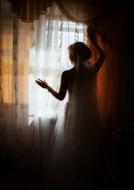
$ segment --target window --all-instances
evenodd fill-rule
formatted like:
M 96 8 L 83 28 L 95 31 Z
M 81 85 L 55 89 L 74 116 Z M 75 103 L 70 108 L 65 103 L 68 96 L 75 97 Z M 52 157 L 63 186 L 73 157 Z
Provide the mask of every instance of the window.
M 62 20 L 56 19 L 54 20 L 50 19 L 46 19 L 45 16 L 42 16 L 39 21 L 35 21 L 33 25 L 32 31 L 33 41 L 33 45 L 30 51 L 30 63 L 29 86 L 29 115 L 31 116 L 30 121 L 35 117 L 46 118 L 44 119 L 57 118 L 57 113 L 64 113 L 64 107 L 67 101 L 68 97 L 67 95 L 65 99 L 62 103 L 58 100 L 57 100 L 49 93 L 35 84 L 35 79 L 39 78 L 41 79 L 45 79 L 51 87 L 52 86 L 55 90 L 58 90 L 60 85 L 60 78 L 63 71 L 71 68 L 72 64 L 69 61 L 68 50 L 68 46 L 76 41 L 81 41 L 86 42 L 86 27 L 84 24 L 80 24 L 73 22 Z

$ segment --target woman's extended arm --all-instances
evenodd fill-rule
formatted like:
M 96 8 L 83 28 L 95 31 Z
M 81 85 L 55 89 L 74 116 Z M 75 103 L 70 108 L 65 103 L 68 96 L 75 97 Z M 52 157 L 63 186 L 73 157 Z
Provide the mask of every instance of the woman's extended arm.
M 67 85 L 65 76 L 65 72 L 64 71 L 61 77 L 61 82 L 59 92 L 57 92 L 46 83 L 47 82 L 39 79 L 36 80 L 36 83 L 43 88 L 49 89 L 48 90 L 53 96 L 59 100 L 63 100 L 66 94 L 67 89 Z

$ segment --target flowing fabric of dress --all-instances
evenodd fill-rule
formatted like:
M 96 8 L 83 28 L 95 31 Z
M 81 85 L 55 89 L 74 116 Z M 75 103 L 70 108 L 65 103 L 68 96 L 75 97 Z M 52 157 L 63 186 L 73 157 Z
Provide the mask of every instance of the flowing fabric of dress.
M 48 160 L 46 178 L 46 189 L 81 189 L 89 187 L 89 188 L 96 183 L 96 173 L 98 177 L 99 176 L 101 161 L 102 161 L 101 156 L 101 134 L 99 113 L 97 101 L 96 83 L 96 79 L 97 73 L 91 69 L 86 67 L 84 67 L 78 70 L 72 69 L 64 72 L 65 77 L 66 81 L 65 82 L 67 86 L 69 93 L 70 99 L 67 108 L 64 125 L 64 130 L 58 138 L 54 137 L 53 142 L 50 147 L 50 154 Z

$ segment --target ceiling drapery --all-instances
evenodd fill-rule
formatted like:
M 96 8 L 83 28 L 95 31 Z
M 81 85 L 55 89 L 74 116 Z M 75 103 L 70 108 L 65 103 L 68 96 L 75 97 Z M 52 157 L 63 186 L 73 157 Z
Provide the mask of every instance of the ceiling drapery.
M 47 14 L 48 10 L 48 8 L 52 6 L 52 4 L 53 0 L 18 0 L 20 1 L 16 0 L 8 0 L 11 2 L 12 10 L 13 12 L 17 13 L 18 17 L 22 19 L 23 21 L 27 22 L 31 22 L 36 19 L 38 19 L 40 15 L 45 14 Z
M 56 3 L 62 12 L 69 18 L 75 21 L 80 22 L 86 22 L 93 19 L 96 16 L 104 15 L 105 13 L 109 13 L 111 9 L 112 9 L 115 7 L 114 0 L 113 1 L 101 0 L 78 0 L 37 0 L 9 0 L 11 3 L 13 12 L 16 12 L 19 18 L 20 18 L 24 21 L 28 22 L 32 22 L 34 19 L 38 19 L 41 14 L 47 14 L 48 10 L 48 8 L 52 6 L 53 3 Z M 116 2 L 116 6 L 117 8 L 117 4 Z
M 17 13 L 18 17 L 21 19 L 26 22 L 33 22 L 33 20 L 38 19 L 40 15 L 44 14 L 49 16 L 49 13 L 53 11 L 53 8 L 56 3 L 58 10 L 60 9 L 62 14 L 64 15 L 71 20 L 76 22 L 89 24 L 88 25 L 93 24 L 95 28 L 95 30 L 101 37 L 103 41 L 103 42 L 111 44 L 112 43 L 110 39 L 111 34 L 110 33 L 111 28 L 106 20 L 109 19 L 110 14 L 113 12 L 119 12 L 120 9 L 124 7 L 123 11 L 126 10 L 127 4 L 125 3 L 119 4 L 121 3 L 116 2 L 116 0 L 109 0 L 111 1 L 105 0 L 55 0 L 9 0 L 7 1 L 11 2 L 12 11 Z M 53 17 L 54 15 L 55 17 L 55 12 L 53 12 Z M 60 12 L 59 10 L 56 14 Z

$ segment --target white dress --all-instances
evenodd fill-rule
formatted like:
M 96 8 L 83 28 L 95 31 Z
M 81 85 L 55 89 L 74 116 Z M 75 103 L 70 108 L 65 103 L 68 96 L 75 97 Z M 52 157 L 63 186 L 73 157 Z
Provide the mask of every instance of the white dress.
M 68 88 L 70 96 L 70 100 L 67 109 L 67 113 L 63 132 L 59 138 L 53 141 L 54 142 L 51 147 L 51 151 L 47 167 L 46 182 L 46 189 L 79 189 L 87 189 L 87 186 L 91 187 L 94 183 L 96 172 L 99 175 L 101 165 L 102 161 L 101 156 L 101 134 L 99 117 L 99 113 L 97 105 L 96 86 L 96 73 L 89 69 L 84 68 L 84 69 L 76 73 L 74 69 L 65 72 L 67 88 Z

